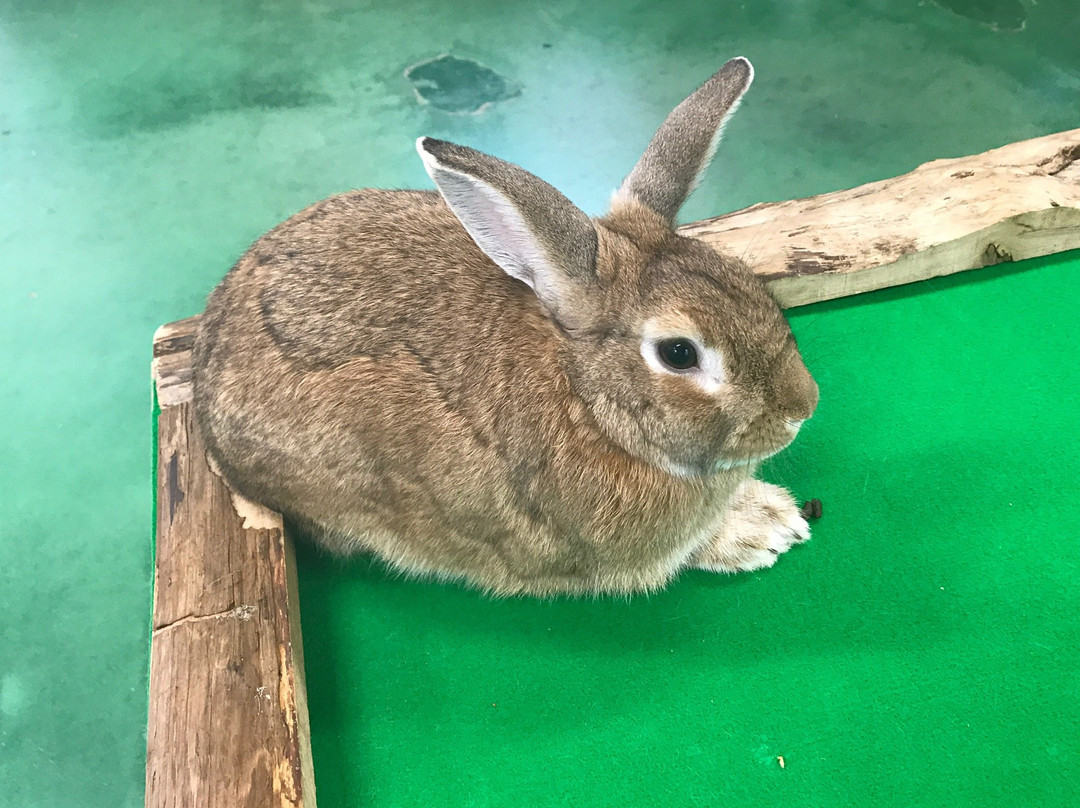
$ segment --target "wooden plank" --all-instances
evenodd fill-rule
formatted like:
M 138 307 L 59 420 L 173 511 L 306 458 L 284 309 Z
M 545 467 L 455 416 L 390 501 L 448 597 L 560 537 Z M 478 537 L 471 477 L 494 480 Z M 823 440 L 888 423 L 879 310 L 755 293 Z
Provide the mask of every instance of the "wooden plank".
M 680 232 L 702 239 L 721 250 L 746 258 L 764 278 L 783 307 L 791 307 L 907 283 L 1000 263 L 1080 248 L 1080 128 L 1013 144 L 977 155 L 929 162 L 904 175 L 851 189 L 798 200 L 758 204 L 740 211 L 684 226 Z
M 154 340 L 153 378 L 159 407 L 158 502 L 146 804 L 155 808 L 187 806 L 313 806 L 315 800 L 293 549 L 279 516 L 236 495 L 209 466 L 191 406 L 191 354 L 197 316 L 159 328 Z M 1080 129 L 1004 147 L 978 156 L 931 162 L 904 176 L 809 199 L 764 204 L 684 227 L 683 231 L 750 260 L 784 306 L 792 306 L 1080 247 Z
M 291 543 L 279 516 L 234 494 L 210 466 L 193 416 L 190 355 L 197 317 L 160 328 L 154 342 L 153 374 L 159 403 L 157 481 L 157 534 L 145 805 L 155 808 L 202 806 L 314 807 L 315 801 L 295 572 Z

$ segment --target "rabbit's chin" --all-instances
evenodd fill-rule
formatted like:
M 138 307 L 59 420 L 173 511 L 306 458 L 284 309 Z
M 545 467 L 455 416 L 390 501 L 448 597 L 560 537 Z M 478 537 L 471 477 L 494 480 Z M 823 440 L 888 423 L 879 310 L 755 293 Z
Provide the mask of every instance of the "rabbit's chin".
M 716 461 L 713 471 L 718 472 L 756 465 L 774 454 L 774 453 L 759 455 L 743 458 L 736 458 L 732 459 L 722 458 Z
M 669 473 L 679 477 L 688 478 L 706 477 L 725 472 L 732 472 L 742 470 L 751 475 L 761 463 L 784 449 L 789 443 L 772 450 L 752 455 L 733 457 L 721 457 L 713 461 L 711 465 L 703 464 L 692 466 L 673 462 L 668 460 L 663 463 L 662 468 Z
M 755 457 L 735 458 L 721 458 L 709 464 L 701 464 L 693 466 L 677 463 L 667 460 L 662 463 L 661 468 L 668 473 L 681 478 L 697 478 L 710 477 L 719 473 L 742 471 L 748 475 L 753 473 L 759 463 L 771 455 L 764 455 Z
M 762 462 L 787 448 L 794 440 L 805 421 L 797 419 L 784 419 L 784 431 L 774 445 L 764 450 L 759 449 L 757 452 L 737 455 L 733 457 L 721 457 L 716 460 L 712 472 L 718 472 L 727 471 L 743 467 L 755 467 Z

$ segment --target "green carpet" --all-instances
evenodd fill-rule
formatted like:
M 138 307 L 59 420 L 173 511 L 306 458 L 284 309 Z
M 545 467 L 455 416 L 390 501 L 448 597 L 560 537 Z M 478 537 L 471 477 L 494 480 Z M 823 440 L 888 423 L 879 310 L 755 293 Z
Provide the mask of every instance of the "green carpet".
M 301 551 L 301 601 L 319 805 L 328 806 L 940 806 L 1063 806 L 1075 803 L 1080 775 L 1080 676 L 1080 535 L 1073 498 L 1080 489 L 1080 428 L 1073 289 L 1080 270 L 1080 251 L 792 311 L 793 328 L 821 388 L 821 408 L 792 448 L 768 467 L 764 476 L 825 504 L 812 541 L 784 556 L 773 570 L 733 577 L 690 572 L 656 596 L 624 600 L 495 600 L 452 586 L 400 580 L 368 562 L 346 564 Z

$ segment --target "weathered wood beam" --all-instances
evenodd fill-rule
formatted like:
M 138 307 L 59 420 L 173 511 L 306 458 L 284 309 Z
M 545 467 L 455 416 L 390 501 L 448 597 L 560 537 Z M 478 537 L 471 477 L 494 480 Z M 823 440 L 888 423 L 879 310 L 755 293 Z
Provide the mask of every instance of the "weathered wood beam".
M 157 534 L 146 792 L 147 808 L 214 805 L 298 808 L 315 806 L 294 558 L 280 516 L 241 498 L 211 468 L 191 410 L 191 354 L 197 317 L 163 326 L 154 337 L 153 375 L 158 405 Z M 904 176 L 802 200 L 765 204 L 683 227 L 683 231 L 750 260 L 784 306 L 794 306 L 1080 247 L 1080 129 L 1010 145 L 976 156 L 930 162 Z
M 210 465 L 194 417 L 191 401 L 191 350 L 197 317 L 160 327 L 154 339 L 153 377 L 158 404 L 157 521 L 145 805 L 149 808 L 189 808 L 193 806 L 257 806 L 261 808 L 314 808 L 315 800 L 293 549 L 279 516 L 234 494 Z
M 750 261 L 785 308 L 908 283 L 1000 263 L 1080 248 L 1080 128 L 1005 146 L 978 155 L 929 162 L 904 175 L 851 189 L 797 200 L 758 204 L 743 210 L 684 226 L 681 231 Z

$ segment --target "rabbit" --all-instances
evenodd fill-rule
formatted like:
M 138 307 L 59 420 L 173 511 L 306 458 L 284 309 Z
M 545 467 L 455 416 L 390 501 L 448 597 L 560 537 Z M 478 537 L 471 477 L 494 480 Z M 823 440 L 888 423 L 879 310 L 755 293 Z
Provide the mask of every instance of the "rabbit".
M 524 169 L 463 146 L 424 137 L 415 146 L 437 190 L 360 190 L 333 196 L 298 213 L 257 240 L 210 295 L 196 335 L 193 360 L 194 409 L 209 455 L 237 491 L 278 511 L 333 554 L 373 553 L 400 572 L 464 583 L 496 595 L 632 593 L 658 590 L 686 567 L 730 573 L 769 567 L 781 553 L 810 534 L 790 492 L 753 478 L 760 461 L 787 446 L 817 406 L 818 392 L 779 306 L 745 262 L 675 232 L 675 216 L 711 159 L 725 122 L 753 80 L 750 61 L 736 57 L 673 110 L 615 194 L 606 216 L 592 220 L 561 193 Z

